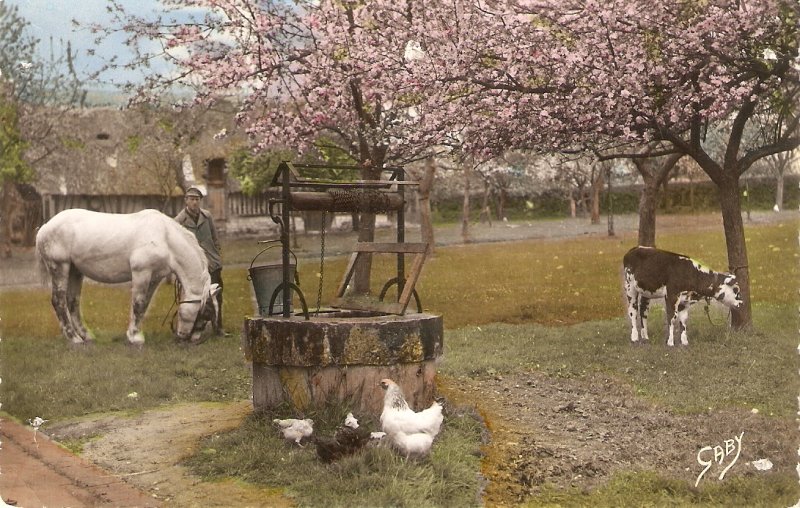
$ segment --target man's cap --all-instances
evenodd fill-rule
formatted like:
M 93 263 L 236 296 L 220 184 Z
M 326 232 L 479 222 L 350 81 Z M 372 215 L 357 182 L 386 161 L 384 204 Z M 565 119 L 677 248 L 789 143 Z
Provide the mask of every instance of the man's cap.
M 202 198 L 203 194 L 198 188 L 194 187 L 191 187 L 186 190 L 185 195 L 186 196 L 194 196 Z

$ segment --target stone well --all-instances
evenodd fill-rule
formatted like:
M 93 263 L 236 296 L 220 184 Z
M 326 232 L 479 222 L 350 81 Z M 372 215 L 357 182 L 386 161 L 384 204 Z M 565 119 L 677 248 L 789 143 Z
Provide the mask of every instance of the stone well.
M 391 315 L 349 310 L 322 313 L 308 320 L 273 316 L 246 318 L 243 331 L 243 344 L 246 359 L 252 363 L 253 379 L 253 404 L 255 410 L 272 408 L 287 403 L 299 410 L 333 401 L 344 401 L 354 410 L 380 416 L 383 404 L 383 392 L 379 385 L 380 379 L 391 378 L 401 386 L 408 402 L 416 410 L 431 404 L 435 391 L 434 381 L 437 360 L 441 357 L 443 348 L 443 317 L 424 313 Z

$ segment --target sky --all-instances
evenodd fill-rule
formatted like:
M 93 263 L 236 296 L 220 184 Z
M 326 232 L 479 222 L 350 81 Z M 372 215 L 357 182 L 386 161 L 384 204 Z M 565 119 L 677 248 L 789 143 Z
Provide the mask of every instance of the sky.
M 75 66 L 78 73 L 90 74 L 102 66 L 100 59 L 87 56 L 87 50 L 94 49 L 98 55 L 108 58 L 116 54 L 123 55 L 128 54 L 122 36 L 116 36 L 98 48 L 95 43 L 96 35 L 73 25 L 73 20 L 83 23 L 104 23 L 110 19 L 106 9 L 107 0 L 0 0 L 8 5 L 17 6 L 19 15 L 29 22 L 28 34 L 40 40 L 40 51 L 49 52 L 49 42 L 51 35 L 56 43 L 59 39 L 71 42 L 73 50 L 77 52 Z M 122 0 L 123 4 L 134 13 L 141 14 L 157 11 L 160 5 L 159 0 Z M 103 76 L 119 81 L 128 78 L 134 79 L 140 74 L 121 71 L 110 71 Z

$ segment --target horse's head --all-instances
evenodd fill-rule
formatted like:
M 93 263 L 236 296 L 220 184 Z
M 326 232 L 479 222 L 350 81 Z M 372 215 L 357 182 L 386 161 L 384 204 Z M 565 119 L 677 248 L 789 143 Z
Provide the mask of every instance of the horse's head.
M 198 342 L 201 334 L 210 320 L 215 327 L 218 314 L 218 302 L 215 297 L 221 289 L 217 283 L 209 285 L 209 289 L 203 299 L 183 299 L 179 302 L 177 314 L 177 321 L 174 332 L 178 339 L 193 342 Z

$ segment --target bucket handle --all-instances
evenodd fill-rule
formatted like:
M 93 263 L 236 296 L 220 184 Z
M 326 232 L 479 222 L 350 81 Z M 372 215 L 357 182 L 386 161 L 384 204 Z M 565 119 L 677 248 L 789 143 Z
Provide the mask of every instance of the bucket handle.
M 259 256 L 268 250 L 269 250 L 279 245 L 272 242 L 280 242 L 280 240 L 271 240 L 262 243 L 273 243 L 262 250 L 254 257 L 250 264 L 249 269 L 252 269 L 254 263 Z M 289 253 L 294 257 L 295 265 L 294 277 L 295 279 L 295 284 L 299 285 L 298 263 L 297 257 L 295 253 L 289 248 Z M 251 274 L 249 276 L 250 271 L 248 270 L 247 280 L 252 280 Z
M 293 283 L 289 283 L 289 289 L 295 291 L 298 295 L 303 311 L 303 316 L 307 322 L 310 318 L 308 308 L 302 292 L 298 286 Z M 274 315 L 273 311 L 275 303 L 279 295 L 284 290 L 284 284 L 280 283 L 275 289 L 272 294 L 268 308 L 268 315 Z

